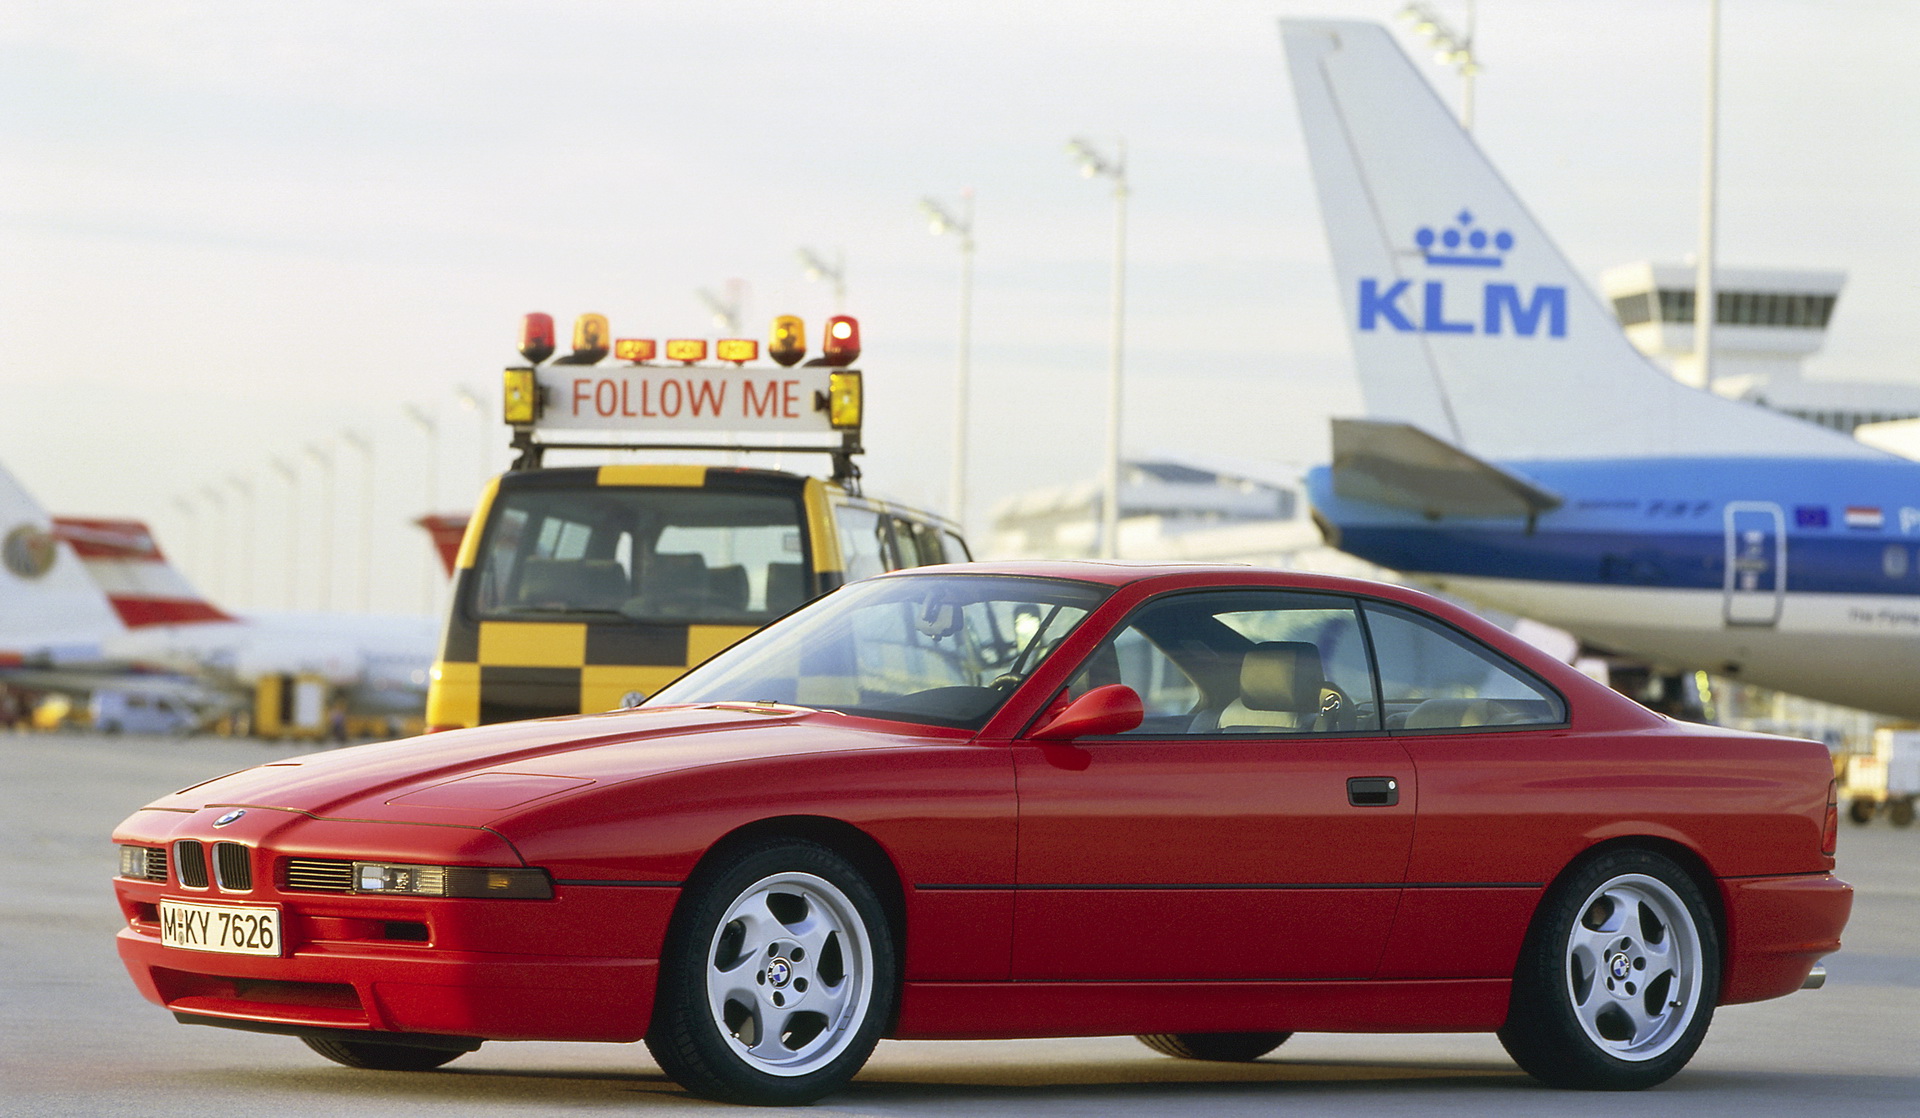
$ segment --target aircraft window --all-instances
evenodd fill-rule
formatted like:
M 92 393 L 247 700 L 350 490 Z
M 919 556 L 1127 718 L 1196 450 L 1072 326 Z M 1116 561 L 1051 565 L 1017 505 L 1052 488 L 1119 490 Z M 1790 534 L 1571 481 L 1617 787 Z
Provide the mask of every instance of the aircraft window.
M 1371 602 L 1363 606 L 1378 666 L 1388 729 L 1431 730 L 1554 724 L 1566 721 L 1565 701 L 1499 654 L 1470 638 L 1408 609 Z
M 1884 574 L 1889 578 L 1901 578 L 1907 574 L 1909 567 L 1909 556 L 1904 546 L 1893 544 L 1884 548 L 1882 563 Z

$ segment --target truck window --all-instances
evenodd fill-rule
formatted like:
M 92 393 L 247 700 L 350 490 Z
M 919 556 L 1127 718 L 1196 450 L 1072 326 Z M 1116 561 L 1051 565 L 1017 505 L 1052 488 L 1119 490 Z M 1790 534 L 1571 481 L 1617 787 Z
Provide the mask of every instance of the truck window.
M 717 489 L 602 486 L 589 489 L 531 489 L 503 495 L 481 554 L 473 608 L 481 618 L 539 619 L 559 616 L 640 621 L 764 622 L 797 606 L 808 596 L 808 558 L 802 538 L 802 510 L 796 497 Z
M 889 517 L 889 523 L 899 567 L 904 569 L 926 565 L 938 561 L 937 557 L 929 557 L 923 550 L 922 539 L 916 532 L 916 526 L 909 521 L 896 517 Z
M 881 516 L 873 510 L 851 505 L 841 505 L 835 508 L 835 518 L 840 532 L 846 581 L 850 582 L 876 575 L 893 568 L 886 544 L 885 527 Z

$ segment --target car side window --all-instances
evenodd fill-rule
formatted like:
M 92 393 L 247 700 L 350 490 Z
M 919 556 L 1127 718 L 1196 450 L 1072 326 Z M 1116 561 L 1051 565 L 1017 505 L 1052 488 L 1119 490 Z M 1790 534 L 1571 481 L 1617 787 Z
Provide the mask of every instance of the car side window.
M 1379 731 L 1381 723 L 1356 602 L 1336 596 L 1279 591 L 1234 590 L 1173 593 L 1140 609 L 1084 661 L 1068 686 L 1071 695 L 1108 683 L 1126 684 L 1140 695 L 1146 712 L 1142 725 L 1128 736 L 1248 736 Z
M 1363 607 L 1377 660 L 1387 727 L 1391 730 L 1434 730 L 1558 724 L 1567 720 L 1564 700 L 1501 654 L 1471 638 L 1414 611 L 1370 601 Z

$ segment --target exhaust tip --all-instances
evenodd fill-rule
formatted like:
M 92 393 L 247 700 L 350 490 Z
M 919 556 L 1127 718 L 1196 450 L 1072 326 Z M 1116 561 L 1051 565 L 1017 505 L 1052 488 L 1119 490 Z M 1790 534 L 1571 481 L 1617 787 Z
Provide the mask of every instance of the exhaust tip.
M 1824 964 L 1816 964 L 1812 969 L 1804 981 L 1801 989 L 1806 990 L 1820 989 L 1826 984 L 1827 972 Z

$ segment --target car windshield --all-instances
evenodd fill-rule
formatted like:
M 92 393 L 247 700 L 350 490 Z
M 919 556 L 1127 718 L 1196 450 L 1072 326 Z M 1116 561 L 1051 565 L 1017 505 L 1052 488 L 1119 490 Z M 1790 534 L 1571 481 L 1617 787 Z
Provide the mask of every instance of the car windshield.
M 977 729 L 1088 613 L 1112 592 L 1108 587 L 1064 580 L 985 575 L 929 574 L 881 578 L 849 585 L 781 623 L 725 651 L 650 698 L 646 706 L 734 701 L 775 702 L 920 723 Z

